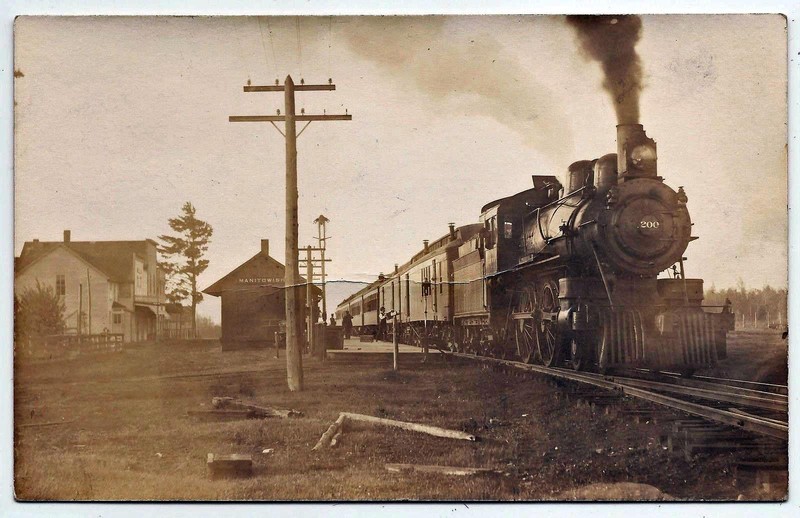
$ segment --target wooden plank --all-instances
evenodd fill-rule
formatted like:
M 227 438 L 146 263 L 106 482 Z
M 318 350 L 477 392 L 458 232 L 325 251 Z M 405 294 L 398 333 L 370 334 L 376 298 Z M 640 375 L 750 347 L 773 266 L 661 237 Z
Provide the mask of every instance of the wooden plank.
M 410 471 L 460 476 L 467 476 L 485 473 L 499 473 L 499 471 L 491 468 L 467 467 L 442 466 L 434 465 L 397 464 L 386 463 L 385 470 L 392 472 L 399 472 Z

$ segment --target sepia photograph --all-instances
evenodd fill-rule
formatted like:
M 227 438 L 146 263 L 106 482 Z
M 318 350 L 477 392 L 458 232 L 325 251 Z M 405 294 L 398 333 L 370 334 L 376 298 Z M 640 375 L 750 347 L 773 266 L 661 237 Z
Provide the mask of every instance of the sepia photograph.
M 784 502 L 789 496 L 789 213 L 788 164 L 789 22 L 783 14 L 621 14 L 553 15 L 18 16 L 13 30 L 13 489 L 18 502 L 240 501 L 249 502 Z

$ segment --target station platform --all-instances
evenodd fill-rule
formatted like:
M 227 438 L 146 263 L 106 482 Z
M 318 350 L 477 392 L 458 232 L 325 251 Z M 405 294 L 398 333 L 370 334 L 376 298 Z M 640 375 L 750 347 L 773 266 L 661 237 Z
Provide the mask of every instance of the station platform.
M 344 340 L 344 348 L 340 350 L 327 350 L 327 360 L 331 362 L 354 363 L 358 362 L 377 363 L 385 362 L 391 366 L 393 359 L 393 343 L 381 341 L 367 342 L 361 342 L 358 337 L 347 339 Z M 398 348 L 400 360 L 405 359 L 415 359 L 419 362 L 423 356 L 423 349 L 413 346 L 403 344 L 399 344 Z M 428 350 L 430 354 L 440 354 L 434 347 Z

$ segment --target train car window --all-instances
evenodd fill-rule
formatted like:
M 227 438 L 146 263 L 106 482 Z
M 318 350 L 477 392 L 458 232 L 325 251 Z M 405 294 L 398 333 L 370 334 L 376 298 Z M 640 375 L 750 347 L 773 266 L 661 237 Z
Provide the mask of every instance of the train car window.
M 505 239 L 511 239 L 513 234 L 513 226 L 512 222 L 508 221 L 504 222 L 504 235 Z

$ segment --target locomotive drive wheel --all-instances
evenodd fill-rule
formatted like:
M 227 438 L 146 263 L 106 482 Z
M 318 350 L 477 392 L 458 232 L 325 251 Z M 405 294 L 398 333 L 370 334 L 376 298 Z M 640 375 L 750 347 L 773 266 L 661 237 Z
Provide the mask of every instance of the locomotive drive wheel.
M 537 334 L 537 343 L 540 356 L 544 365 L 550 367 L 557 366 L 561 364 L 563 360 L 564 346 L 562 338 L 559 331 L 557 322 L 548 319 L 542 318 L 539 323 L 539 331 Z M 543 313 L 553 313 L 557 312 L 559 307 L 558 296 L 558 284 L 551 280 L 544 283 L 539 299 L 540 303 L 540 308 Z
M 537 328 L 537 322 L 532 318 L 527 318 L 523 319 L 517 319 L 514 326 L 516 346 L 518 355 L 521 360 L 526 363 L 533 363 L 535 359 L 535 355 L 537 348 L 537 342 L 536 338 Z M 520 294 L 520 298 L 515 312 L 531 314 L 534 310 L 533 289 L 526 289 Z
M 581 343 L 577 338 L 573 338 L 570 343 L 571 362 L 570 362 L 574 370 L 580 371 L 585 369 L 587 362 L 587 354 L 585 350 L 585 344 Z

